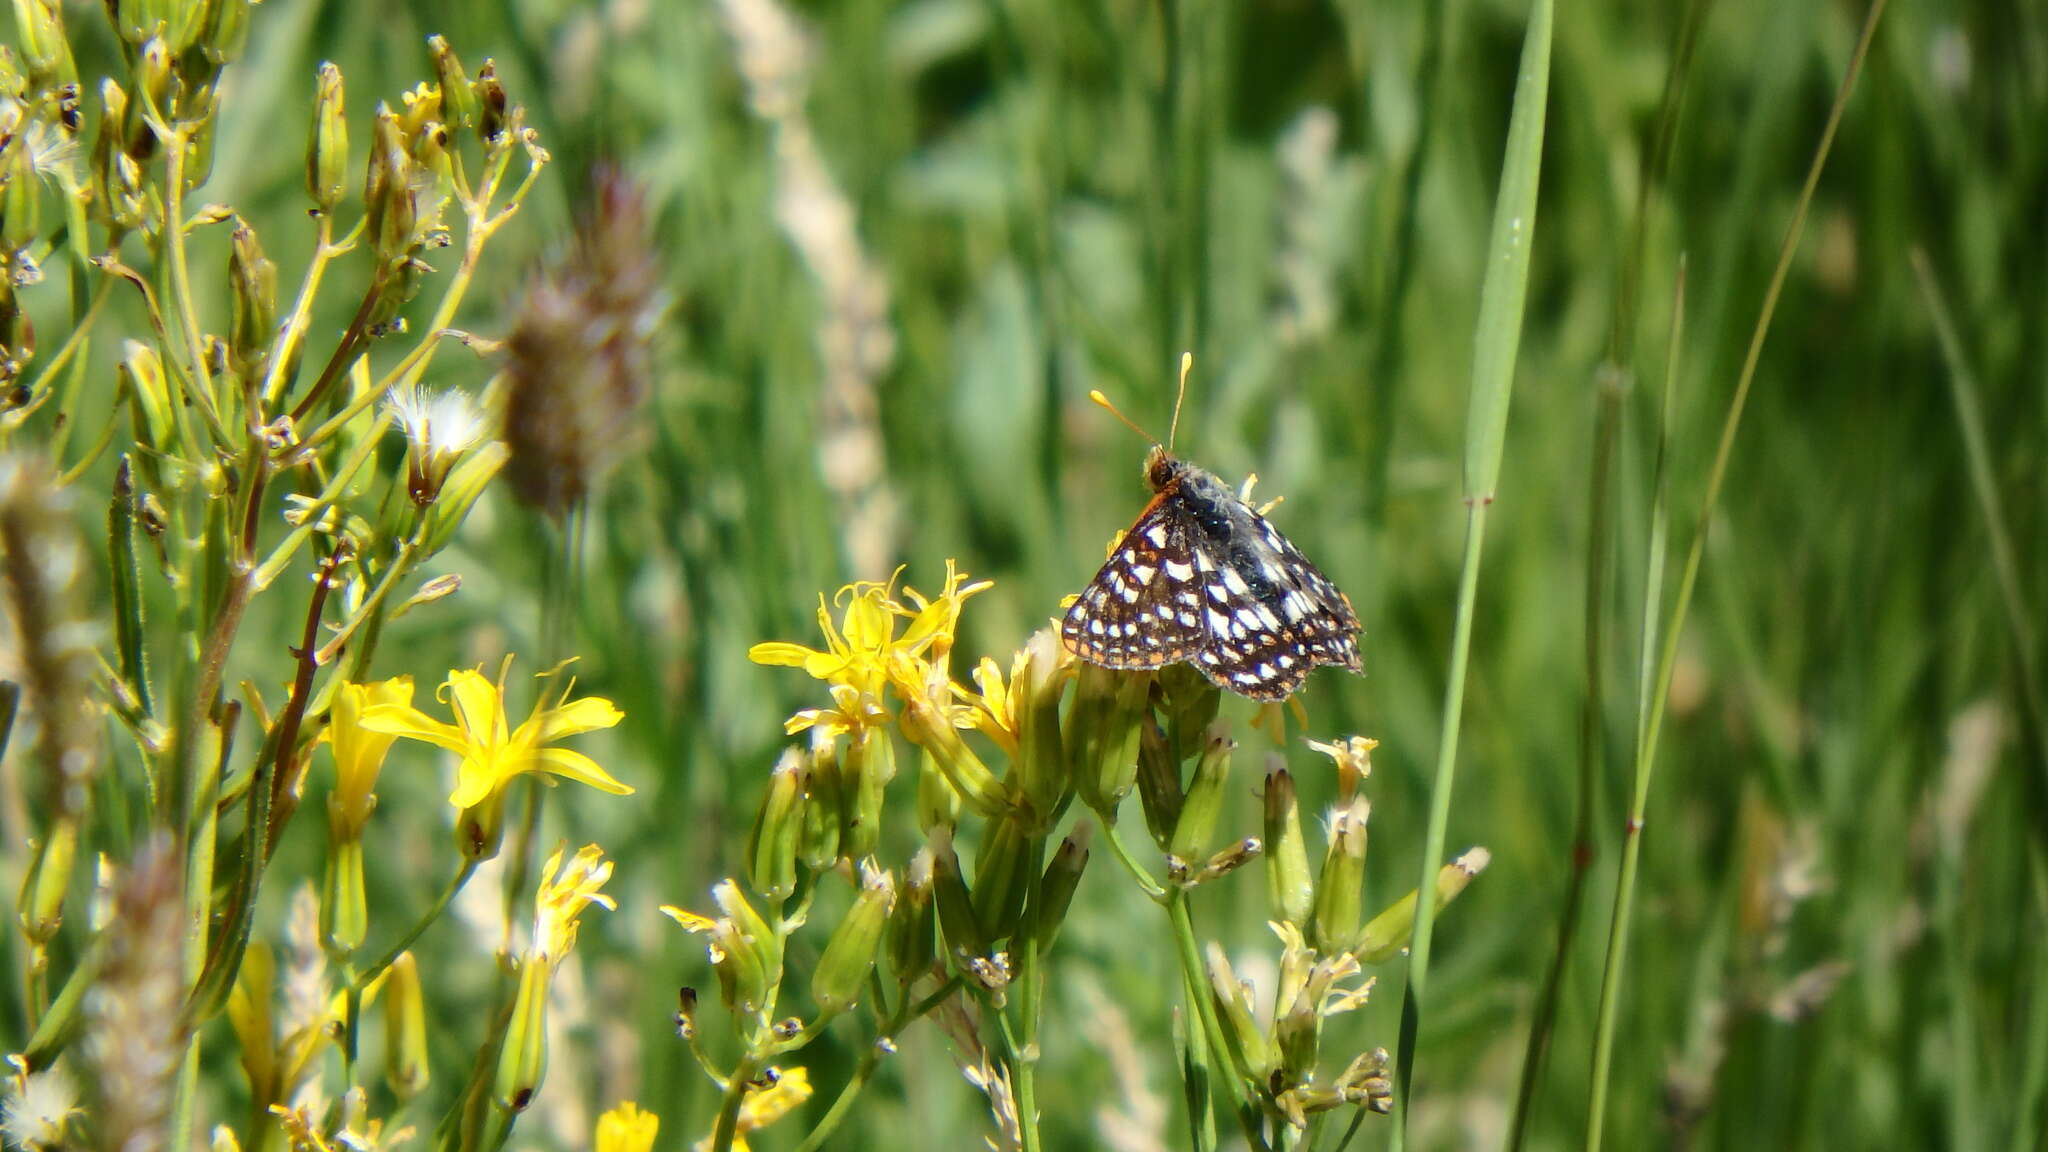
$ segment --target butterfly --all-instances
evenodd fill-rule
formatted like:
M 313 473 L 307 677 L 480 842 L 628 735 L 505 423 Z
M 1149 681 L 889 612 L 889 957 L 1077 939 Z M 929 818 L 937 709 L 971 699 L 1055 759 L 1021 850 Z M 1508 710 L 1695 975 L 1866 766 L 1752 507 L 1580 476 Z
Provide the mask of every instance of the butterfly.
M 1241 495 L 1212 473 L 1181 460 L 1155 442 L 1146 459 L 1145 474 L 1154 496 L 1062 619 L 1062 641 L 1079 659 L 1113 669 L 1149 669 L 1185 661 L 1218 687 L 1261 702 L 1284 700 L 1314 668 L 1326 664 L 1362 671 L 1356 638 L 1362 627 L 1347 597 Z

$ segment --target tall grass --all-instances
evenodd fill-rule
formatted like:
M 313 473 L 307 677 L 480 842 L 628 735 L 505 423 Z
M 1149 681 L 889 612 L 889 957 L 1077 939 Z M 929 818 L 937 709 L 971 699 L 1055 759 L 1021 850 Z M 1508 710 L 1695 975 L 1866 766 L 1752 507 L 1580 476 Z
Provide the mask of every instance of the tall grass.
M 2047 602 L 2048 282 L 2030 232 L 2047 189 L 2048 24 L 2033 5 L 1894 3 L 1864 50 L 1865 8 L 1758 1 L 1556 8 L 1540 146 L 1517 108 L 1543 3 L 1106 4 L 1088 0 L 868 0 L 790 5 L 807 86 L 799 106 L 854 249 L 808 247 L 788 226 L 786 121 L 759 113 L 719 5 L 437 3 L 363 11 L 324 0 L 265 0 L 189 214 L 230 202 L 260 231 L 280 269 L 303 269 L 318 240 L 304 213 L 304 135 L 317 63 L 345 70 L 358 145 L 371 107 L 431 73 L 424 37 L 445 31 L 472 63 L 492 55 L 556 157 L 444 323 L 489 340 L 507 331 L 529 274 L 568 234 L 593 158 L 617 160 L 647 187 L 665 293 L 650 406 L 574 533 L 549 527 L 493 492 L 419 578 L 460 573 L 461 592 L 389 623 L 362 673 L 435 681 L 448 669 L 575 653 L 579 691 L 615 700 L 627 720 L 579 744 L 639 791 L 625 802 L 560 788 L 534 809 L 533 846 L 596 838 L 616 862 L 617 913 L 590 920 L 560 981 L 547 1086 L 517 1130 L 523 1147 L 587 1147 L 594 1114 L 628 1096 L 662 1113 L 662 1150 L 709 1136 L 722 1101 L 674 1031 L 677 986 L 715 987 L 701 945 L 655 914 L 734 872 L 791 713 L 816 694 L 745 659 L 751 643 L 811 634 L 818 593 L 906 562 L 918 587 L 949 557 L 995 584 L 963 619 L 960 653 L 1010 652 L 1082 585 L 1145 496 L 1136 441 L 1084 402 L 1093 387 L 1163 431 L 1179 352 L 1198 355 L 1178 450 L 1284 500 L 1272 518 L 1360 607 L 1367 676 L 1320 671 L 1303 693 L 1308 737 L 1377 736 L 1366 906 L 1433 884 L 1441 857 L 1483 842 L 1493 863 L 1441 916 L 1423 899 L 1413 955 L 1387 964 L 1371 1004 L 1331 1025 L 1325 1047 L 1398 1048 L 1396 1117 L 1364 1117 L 1349 1146 L 1574 1148 L 1721 1147 L 2039 1148 L 2048 1124 L 2048 877 L 2039 606 Z M 1175 1034 L 1181 960 L 1158 912 L 1100 852 L 1050 953 L 1032 1077 L 1043 1147 L 1190 1147 Z M 143 506 L 115 502 L 115 461 L 88 457 L 101 425 L 53 427 L 49 410 L 5 432 L 10 447 L 54 447 L 86 550 L 76 594 L 98 627 L 99 685 L 140 685 L 152 715 L 194 700 L 128 629 L 177 627 Z M 973 1147 L 991 1128 L 939 1029 L 917 1023 L 881 1054 L 844 1026 L 807 1048 L 814 1122 L 858 1078 L 829 1146 Z M 118 333 L 147 332 L 140 292 L 64 248 L 21 293 L 50 383 L 104 409 L 117 394 Z M 466 1066 L 473 1023 L 503 999 L 491 962 L 503 877 L 484 876 L 418 942 L 437 1068 Z M 440 761 L 403 747 L 384 774 L 367 900 L 412 921 L 449 876 Z M 279 701 L 305 634 L 311 567 L 251 603 L 223 682 Z M 0 891 L 20 891 L 37 822 L 34 699 L 0 729 Z M 1256 981 L 1270 909 L 1250 872 L 1206 886 L 1189 924 Z M 226 329 L 226 228 L 203 227 L 182 257 L 197 315 L 169 314 L 168 343 Z M 247 1095 L 229 1043 L 209 1033 L 184 1099 L 196 1121 L 240 1120 Z M 321 877 L 321 849 L 285 840 L 251 913 L 259 935 L 282 937 L 297 882 Z M 0 958 L 0 1049 L 28 1049 L 40 988 L 13 940 Z M 825 338 L 850 326 L 889 350 L 864 362 L 870 408 L 833 406 Z M 339 259 L 305 332 L 321 353 L 348 327 L 365 274 Z M 451 342 L 419 370 L 425 385 L 475 384 L 494 369 Z M 49 976 L 90 956 L 83 870 Z M 1310 815 L 1334 798 L 1289 725 L 1287 754 Z M 1223 824 L 1258 824 L 1246 738 Z M 1656 737 L 1638 736 L 1645 647 L 1660 659 Z M 1587 420 L 1602 364 L 1645 364 L 1656 388 L 1628 376 Z M 1521 217 L 1523 270 L 1502 270 L 1500 226 Z M 820 259 L 851 250 L 877 279 L 834 280 Z M 148 795 L 104 786 L 95 810 L 146 812 Z M 143 753 L 101 734 L 110 763 L 132 780 Z M 118 57 L 105 32 L 82 31 L 81 64 Z M 794 1147 L 807 1124 L 753 1133 L 755 1148 Z M 820 453 L 855 429 L 863 472 Z M 1559 930 L 1580 858 L 1588 909 Z M 0 640 L 0 680 L 21 680 L 13 640 Z M 56 252 L 66 221 L 47 216 L 36 252 Z M 370 445 L 370 467 L 396 466 L 396 437 Z M 852 531 L 878 493 L 896 514 Z M 1665 540 L 1693 550 L 1665 580 Z

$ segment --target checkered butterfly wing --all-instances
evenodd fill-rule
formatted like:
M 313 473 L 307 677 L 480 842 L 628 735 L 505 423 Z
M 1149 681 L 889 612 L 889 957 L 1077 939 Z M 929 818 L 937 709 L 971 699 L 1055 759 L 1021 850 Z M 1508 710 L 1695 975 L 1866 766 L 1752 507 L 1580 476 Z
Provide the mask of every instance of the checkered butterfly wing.
M 1209 639 L 1202 613 L 1189 525 L 1172 499 L 1156 498 L 1114 548 L 1113 553 L 1068 610 L 1062 623 L 1062 637 L 1069 648 L 1085 661 L 1116 669 L 1151 669 L 1194 658 Z
M 1217 686 L 1257 700 L 1280 700 L 1292 693 L 1315 667 L 1331 663 L 1357 671 L 1361 666 L 1356 639 L 1360 625 L 1347 597 L 1266 519 L 1240 503 L 1231 519 L 1240 521 L 1214 548 L 1193 548 L 1207 641 L 1191 662 Z

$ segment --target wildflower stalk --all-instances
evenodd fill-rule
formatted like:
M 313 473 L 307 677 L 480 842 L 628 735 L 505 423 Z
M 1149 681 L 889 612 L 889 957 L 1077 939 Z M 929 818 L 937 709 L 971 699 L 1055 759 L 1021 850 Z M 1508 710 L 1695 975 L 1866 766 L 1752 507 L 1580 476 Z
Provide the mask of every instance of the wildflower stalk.
M 880 1039 L 864 1047 L 846 1084 L 817 1124 L 797 1146 L 796 1152 L 816 1152 L 823 1147 L 847 1116 L 885 1054 L 885 1042 L 953 996 L 963 985 L 958 974 L 951 976 L 933 992 L 914 1002 L 907 998 L 897 1011 L 886 1016 L 880 1030 Z
M 1405 1146 L 1407 1102 L 1414 1078 L 1414 1056 L 1426 995 L 1439 866 L 1444 847 L 1455 776 L 1458 737 L 1487 514 L 1496 493 L 1526 294 L 1530 250 L 1536 226 L 1536 198 L 1544 132 L 1553 10 L 1552 0 L 1536 0 L 1529 13 L 1480 303 L 1469 406 L 1464 473 L 1468 516 L 1440 738 L 1424 844 L 1406 1001 L 1399 1040 L 1400 1102 L 1391 1141 L 1397 1151 Z
M 366 987 L 397 961 L 444 912 L 471 879 L 481 861 L 473 858 L 465 857 L 459 870 L 429 908 L 398 941 L 374 962 L 358 971 L 350 982 L 350 987 L 358 992 Z
M 1873 0 L 1824 126 L 1780 248 L 1723 425 L 1673 609 L 1662 633 L 1654 683 L 1639 712 L 1633 790 L 1608 937 L 1593 1057 L 1586 1149 L 1597 1152 L 1602 1143 L 1620 985 L 1625 970 L 1627 939 L 1639 862 L 1642 823 L 1680 638 L 1696 584 L 1707 537 L 1766 336 L 1797 248 L 1817 184 L 1887 1 Z M 1650 636 L 1645 632 L 1645 672 Z M 1646 617 L 1656 604 L 1645 603 Z
M 1040 1152 L 1036 1070 L 1039 1059 L 1039 1027 L 1043 1010 L 1044 982 L 1041 929 L 1045 837 L 1041 834 L 1030 835 L 1021 864 L 1028 870 L 1026 895 L 1021 928 L 1022 945 L 1018 977 L 1018 997 L 1021 1020 L 1022 1043 L 1014 1064 L 1014 1086 L 1025 1152 Z

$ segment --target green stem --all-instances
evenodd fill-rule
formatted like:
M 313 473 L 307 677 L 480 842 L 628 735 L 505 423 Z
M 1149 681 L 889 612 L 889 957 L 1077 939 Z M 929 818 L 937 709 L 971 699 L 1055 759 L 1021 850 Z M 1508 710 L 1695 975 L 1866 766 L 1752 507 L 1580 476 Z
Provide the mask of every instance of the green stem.
M 366 987 L 386 970 L 402 954 L 411 947 L 431 924 L 440 917 L 476 871 L 478 863 L 475 859 L 465 859 L 462 867 L 428 910 L 401 939 L 375 962 L 361 971 L 350 985 L 359 990 Z
M 1123 841 L 1116 826 L 1105 821 L 1101 825 L 1112 855 L 1127 871 L 1146 895 L 1156 902 L 1165 903 L 1169 890 L 1158 883 L 1144 867 L 1136 861 Z
M 764 1054 L 750 1053 L 743 1056 L 726 1083 L 710 1144 L 710 1152 L 731 1152 L 737 1132 L 737 1121 L 748 1087 L 768 1061 Z
M 1025 1152 L 1040 1152 L 1035 1070 L 1039 1058 L 1038 1037 L 1043 1004 L 1043 967 L 1039 925 L 1042 899 L 1045 836 L 1032 835 L 1023 855 L 1028 872 L 1026 900 L 1022 927 L 1023 945 L 1019 971 L 1018 1003 L 1023 1037 L 1021 1047 L 1014 1052 L 1013 1076 Z
M 1638 742 L 1634 789 L 1609 935 L 1593 1061 L 1593 1080 L 1586 1144 L 1587 1152 L 1597 1152 L 1601 1145 L 1620 984 L 1625 970 L 1627 939 L 1640 856 L 1640 833 L 1679 642 L 1696 585 L 1708 533 L 1766 337 L 1822 171 L 1887 1 L 1873 0 L 1808 170 L 1774 268 L 1723 425 L 1670 620 L 1662 635 L 1655 685 Z

